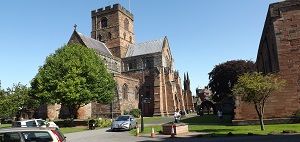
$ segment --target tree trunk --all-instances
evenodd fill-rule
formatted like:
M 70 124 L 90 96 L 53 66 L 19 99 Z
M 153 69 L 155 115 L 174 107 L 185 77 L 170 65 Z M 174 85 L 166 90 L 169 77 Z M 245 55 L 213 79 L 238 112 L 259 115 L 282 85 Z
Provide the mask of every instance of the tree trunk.
M 261 128 L 262 132 L 264 129 L 264 125 L 263 118 L 264 110 L 263 106 L 259 104 L 255 104 L 255 108 L 259 118 Z
M 79 107 L 71 105 L 70 107 L 69 105 L 69 111 L 71 119 L 76 119 L 77 117 L 77 112 L 79 108 Z
M 264 132 L 264 124 L 263 119 L 263 115 L 262 113 L 259 117 L 260 124 L 262 132 L 263 130 Z

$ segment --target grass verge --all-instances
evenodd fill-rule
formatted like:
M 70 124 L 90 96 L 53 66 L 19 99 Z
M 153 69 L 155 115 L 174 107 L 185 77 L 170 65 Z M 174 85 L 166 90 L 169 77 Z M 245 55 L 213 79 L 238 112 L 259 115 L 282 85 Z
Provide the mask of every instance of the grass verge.
M 300 132 L 300 124 L 281 124 L 265 125 L 265 130 L 263 131 L 260 130 L 260 125 L 235 126 L 230 125 L 227 121 L 220 121 L 216 116 L 212 115 L 207 115 L 209 116 L 198 116 L 190 118 L 184 119 L 181 121 L 189 125 L 189 131 L 192 132 L 203 132 L 212 134 L 208 136 L 232 136 L 239 135 L 237 136 L 250 135 L 261 135 L 276 134 L 280 134 L 284 131 L 293 133 L 298 132 Z M 158 126 L 145 127 L 145 129 L 143 133 L 146 134 L 151 133 L 151 128 L 154 127 L 156 132 L 159 132 L 161 129 L 161 125 L 156 125 Z M 130 133 L 134 135 L 136 134 L 136 130 L 131 130 Z
M 1 123 L 0 128 L 9 128 L 13 125 L 11 124 L 2 124 Z
M 89 129 L 86 127 L 62 127 L 64 128 L 60 128 L 60 131 L 64 134 L 78 132 L 85 131 Z

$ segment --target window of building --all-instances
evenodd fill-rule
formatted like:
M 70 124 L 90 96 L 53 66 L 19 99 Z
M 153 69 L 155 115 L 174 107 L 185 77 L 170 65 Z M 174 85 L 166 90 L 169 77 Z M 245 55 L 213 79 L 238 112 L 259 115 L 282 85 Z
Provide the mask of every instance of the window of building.
M 128 64 L 128 70 L 133 70 L 137 69 L 137 65 L 135 60 L 129 63 Z
M 101 19 L 101 28 L 106 28 L 108 26 L 108 22 L 106 21 L 108 21 L 106 17 L 105 17 Z
M 98 42 L 99 41 L 102 41 L 102 36 L 99 34 L 97 37 Z
M 125 40 L 126 38 L 126 33 L 124 31 L 123 36 Z
M 128 88 L 127 84 L 124 84 L 122 89 L 123 97 L 124 100 L 128 100 Z
M 108 39 L 112 39 L 112 35 L 109 31 L 108 35 Z
M 130 35 L 129 38 L 130 43 L 132 43 L 132 37 Z
M 153 68 L 154 66 L 154 62 L 153 58 L 149 58 L 145 60 L 145 68 Z
M 129 30 L 129 22 L 127 18 L 125 18 L 124 22 L 124 26 L 125 30 Z
M 116 71 L 119 71 L 119 67 L 116 61 L 115 63 Z
M 138 100 L 139 100 L 139 90 L 137 86 L 135 88 L 135 99 Z

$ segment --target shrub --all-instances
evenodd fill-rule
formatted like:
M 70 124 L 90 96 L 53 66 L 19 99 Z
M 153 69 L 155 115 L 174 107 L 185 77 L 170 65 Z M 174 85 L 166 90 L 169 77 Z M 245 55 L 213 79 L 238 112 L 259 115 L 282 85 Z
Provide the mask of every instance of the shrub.
M 95 120 L 96 126 L 97 127 L 101 127 L 102 128 L 111 126 L 112 123 L 110 119 L 104 119 L 100 118 Z
M 294 115 L 296 115 L 294 116 L 300 118 L 300 110 L 297 110 Z
M 138 118 L 139 117 L 141 113 L 140 109 L 132 109 L 129 114 L 135 117 L 136 118 Z
M 125 109 L 123 114 L 125 115 L 129 115 L 130 113 L 130 112 L 126 110 Z

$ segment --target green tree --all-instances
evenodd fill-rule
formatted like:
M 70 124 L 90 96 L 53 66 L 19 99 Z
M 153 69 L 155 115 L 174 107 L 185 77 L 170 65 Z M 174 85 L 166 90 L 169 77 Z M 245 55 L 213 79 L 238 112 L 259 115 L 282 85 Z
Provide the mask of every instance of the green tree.
M 15 116 L 21 112 L 23 110 L 33 110 L 37 108 L 38 104 L 37 100 L 36 100 L 30 96 L 30 88 L 25 85 L 18 83 L 19 84 L 14 84 L 13 87 L 7 89 L 6 91 L 2 90 L 0 91 L 2 92 L 0 95 L 0 112 L 2 117 L 11 117 Z
M 34 96 L 41 100 L 43 102 L 50 104 L 58 103 L 69 107 L 69 112 L 71 113 L 71 117 L 77 118 L 77 112 L 80 107 L 85 105 L 93 101 L 105 103 L 111 102 L 114 94 L 115 82 L 111 74 L 107 72 L 106 67 L 100 58 L 97 54 L 95 50 L 76 44 L 70 44 L 63 47 L 59 49 L 53 54 L 47 57 L 44 65 L 40 68 L 38 73 L 32 81 L 31 83 L 32 89 Z
M 265 104 L 270 96 L 274 94 L 274 92 L 279 90 L 284 86 L 285 82 L 285 81 L 276 76 L 272 74 L 266 75 L 264 75 L 260 73 L 255 72 L 253 73 L 246 73 L 242 75 L 239 77 L 237 82 L 234 86 L 233 91 L 233 95 L 241 97 L 241 100 L 254 105 L 260 122 L 261 128 L 261 130 L 264 130 L 264 121 L 263 123 L 264 110 Z
M 219 102 L 223 100 L 225 98 L 232 94 L 232 88 L 236 82 L 238 78 L 238 76 L 242 74 L 247 72 L 251 72 L 255 71 L 255 65 L 253 61 L 239 60 L 231 60 L 233 61 L 228 61 L 215 66 L 211 72 L 209 74 L 209 85 L 208 83 L 209 89 L 210 87 L 213 93 L 214 91 L 213 99 L 215 102 Z

